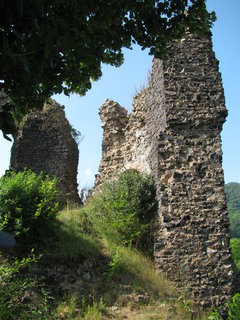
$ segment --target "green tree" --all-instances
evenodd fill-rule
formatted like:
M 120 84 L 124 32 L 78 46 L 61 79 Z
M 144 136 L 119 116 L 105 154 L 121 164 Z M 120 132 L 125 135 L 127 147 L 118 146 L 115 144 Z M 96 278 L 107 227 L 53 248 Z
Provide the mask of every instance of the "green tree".
M 0 0 L 0 88 L 11 97 L 11 103 L 2 108 L 0 102 L 0 128 L 5 134 L 12 133 L 14 120 L 18 119 L 34 107 L 40 107 L 47 98 L 53 94 L 63 92 L 67 95 L 74 93 L 82 95 L 91 87 L 91 82 L 101 77 L 101 64 L 106 63 L 117 67 L 123 63 L 123 57 L 122 48 L 131 48 L 133 43 L 137 43 L 143 48 L 150 48 L 150 53 L 158 57 L 165 55 L 166 44 L 171 40 L 182 36 L 187 29 L 193 32 L 204 32 L 208 30 L 215 18 L 214 13 L 208 13 L 206 9 L 205 0 L 164 0 L 158 1 L 148 0 L 144 1 L 138 0 L 94 0 L 90 1 L 76 0 L 44 0 L 40 1 L 26 0 Z
M 235 263 L 238 269 L 240 269 L 240 239 L 234 238 L 230 240 L 230 243 L 232 252 L 232 256 Z
M 234 238 L 240 238 L 240 184 L 238 183 L 232 182 L 225 185 L 225 189 L 227 204 L 228 211 L 229 213 L 230 229 L 231 237 Z
M 227 203 L 228 210 L 233 211 L 240 211 L 240 183 L 232 182 L 225 185 L 225 191 L 226 195 Z
M 232 211 L 234 212 L 229 211 L 230 231 L 231 237 L 234 238 L 240 238 L 240 210 L 238 211 Z

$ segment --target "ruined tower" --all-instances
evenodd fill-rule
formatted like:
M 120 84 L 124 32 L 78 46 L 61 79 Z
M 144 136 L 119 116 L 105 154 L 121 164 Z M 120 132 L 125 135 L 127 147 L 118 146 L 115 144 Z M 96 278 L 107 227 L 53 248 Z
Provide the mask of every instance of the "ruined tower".
M 229 226 L 224 189 L 224 179 L 222 167 L 222 157 L 220 133 L 227 114 L 221 78 L 218 68 L 218 63 L 212 49 L 211 37 L 209 33 L 202 37 L 198 37 L 187 34 L 185 38 L 174 42 L 168 49 L 168 61 L 154 60 L 153 65 L 153 70 L 146 107 L 148 111 L 147 118 L 152 121 L 153 127 L 148 129 L 157 148 L 157 159 L 152 157 L 152 170 L 156 180 L 159 203 L 159 227 L 155 241 L 155 259 L 157 269 L 165 272 L 170 279 L 182 284 L 191 290 L 193 300 L 204 307 L 219 305 L 232 295 L 234 276 L 234 267 L 229 248 Z M 163 116 L 161 128 L 156 118 L 160 109 Z M 155 96 L 162 97 L 158 102 Z M 153 155 L 156 154 L 153 148 Z
M 11 152 L 11 168 L 15 171 L 22 171 L 25 167 L 37 173 L 43 172 L 51 177 L 57 177 L 57 186 L 60 192 L 59 200 L 65 206 L 67 202 L 80 203 L 77 188 L 77 171 L 79 155 L 78 147 L 76 142 L 73 138 L 71 133 L 72 129 L 68 121 L 65 116 L 64 108 L 53 100 L 49 103 L 45 104 L 42 111 L 35 111 L 25 116 L 17 132 Z
M 122 146 L 121 152 L 126 152 L 124 159 L 120 166 L 123 171 L 132 161 L 132 166 L 139 166 L 139 158 L 134 156 L 134 152 L 144 155 L 144 159 L 156 181 L 157 193 L 159 208 L 154 247 L 154 255 L 157 270 L 162 271 L 171 279 L 190 291 L 193 301 L 204 308 L 220 305 L 232 296 L 235 277 L 235 267 L 231 257 L 230 246 L 229 226 L 224 189 L 224 179 L 222 167 L 222 155 L 220 134 L 227 115 L 221 77 L 212 47 L 211 36 L 210 32 L 202 36 L 185 35 L 185 37 L 170 44 L 168 48 L 168 61 L 162 61 L 154 58 L 151 78 L 148 89 L 140 99 L 144 126 L 140 129 L 145 132 L 144 144 L 135 144 L 136 149 Z M 137 140 L 137 126 L 129 133 L 129 121 L 124 132 L 125 146 L 129 145 L 129 139 Z

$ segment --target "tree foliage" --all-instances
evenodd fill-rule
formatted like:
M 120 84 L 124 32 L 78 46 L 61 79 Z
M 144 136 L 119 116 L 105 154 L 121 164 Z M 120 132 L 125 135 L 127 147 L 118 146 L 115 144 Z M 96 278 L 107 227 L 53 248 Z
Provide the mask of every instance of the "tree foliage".
M 232 254 L 233 259 L 238 269 L 240 270 L 240 239 L 234 238 L 233 237 L 230 241 L 231 246 Z
M 225 185 L 225 190 L 227 203 L 228 213 L 229 211 L 230 229 L 231 237 L 234 238 L 240 238 L 240 184 L 232 182 Z
M 167 42 L 183 35 L 187 28 L 192 32 L 203 32 L 208 30 L 215 18 L 214 13 L 208 13 L 206 9 L 205 0 L 164 0 L 158 1 L 148 0 L 144 1 L 138 0 L 96 0 L 89 1 L 77 0 L 44 0 L 40 1 L 26 0 L 0 0 L 0 88 L 11 97 L 11 104 L 6 111 L 0 109 L 0 129 L 6 133 L 11 133 L 12 129 L 11 125 L 13 120 L 20 117 L 34 107 L 41 106 L 44 101 L 53 94 L 65 92 L 66 96 L 73 92 L 82 95 L 91 87 L 91 83 L 101 77 L 101 64 L 105 63 L 115 66 L 121 65 L 123 61 L 122 48 L 131 48 L 133 43 L 137 43 L 143 48 L 150 48 L 150 53 L 159 57 L 164 55 Z M 5 120 L 4 115 L 10 108 L 13 118 Z
M 231 237 L 234 238 L 240 238 L 240 210 L 238 211 L 229 211 L 230 230 Z
M 233 211 L 240 211 L 240 183 L 232 182 L 225 185 L 225 191 L 226 195 L 227 203 L 228 210 Z

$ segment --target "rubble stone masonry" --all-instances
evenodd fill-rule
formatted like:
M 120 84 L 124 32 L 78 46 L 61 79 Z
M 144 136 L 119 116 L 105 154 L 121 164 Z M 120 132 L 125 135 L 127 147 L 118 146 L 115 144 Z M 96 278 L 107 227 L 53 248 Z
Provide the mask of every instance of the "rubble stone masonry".
M 73 138 L 71 132 L 71 127 L 65 116 L 64 108 L 53 100 L 45 105 L 42 111 L 35 111 L 25 116 L 17 132 L 11 152 L 11 168 L 15 171 L 21 171 L 26 167 L 37 173 L 43 172 L 51 177 L 57 177 L 57 186 L 60 192 L 59 201 L 64 205 L 71 203 L 80 203 L 77 188 L 77 171 L 79 155 L 78 147 L 76 142 Z
M 156 268 L 166 274 L 169 278 L 190 291 L 192 300 L 203 308 L 222 305 L 233 293 L 236 270 L 231 257 L 228 216 L 225 196 L 220 132 L 227 115 L 221 77 L 218 68 L 218 63 L 212 50 L 211 33 L 199 37 L 188 34 L 183 38 L 172 43 L 168 49 L 168 61 L 154 59 L 151 79 L 148 87 L 135 99 L 132 113 L 128 116 L 126 110 L 114 102 L 107 100 L 100 111 L 104 131 L 103 138 L 103 152 L 97 182 L 98 186 L 117 172 L 132 167 L 151 173 L 155 177 L 159 207 L 154 247 Z

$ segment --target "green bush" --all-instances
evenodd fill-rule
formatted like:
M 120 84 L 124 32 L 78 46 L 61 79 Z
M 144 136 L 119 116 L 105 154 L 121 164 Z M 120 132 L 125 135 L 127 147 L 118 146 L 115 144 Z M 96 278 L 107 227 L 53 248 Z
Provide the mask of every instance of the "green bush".
M 234 238 L 230 240 L 230 243 L 232 252 L 232 256 L 236 266 L 240 271 L 240 239 L 236 238 Z
M 36 263 L 37 259 L 33 253 L 31 257 L 21 259 L 21 260 L 16 259 L 11 262 L 1 261 L 0 270 L 1 283 L 0 298 L 0 319 L 13 320 L 17 319 L 22 320 L 46 319 L 47 320 L 51 319 L 50 314 L 50 298 L 48 294 L 37 281 L 37 280 L 19 273 L 22 268 L 30 267 L 32 263 Z
M 149 175 L 143 174 L 131 169 L 126 171 L 118 176 L 117 178 L 104 183 L 99 193 L 93 197 L 93 199 L 90 205 L 93 218 L 98 219 L 96 223 L 104 232 L 117 240 L 119 244 L 132 245 L 141 250 L 152 254 L 153 250 L 153 218 L 157 210 L 157 205 L 155 188 L 153 179 Z
M 11 172 L 8 173 L 0 179 L 0 230 L 5 230 L 17 237 L 36 239 L 40 236 L 45 227 L 46 223 L 50 220 L 54 218 L 58 210 L 58 203 L 56 200 L 57 193 L 56 186 L 56 181 L 51 179 L 47 175 L 43 178 L 42 174 L 38 175 L 30 170 L 26 170 L 17 173 Z

